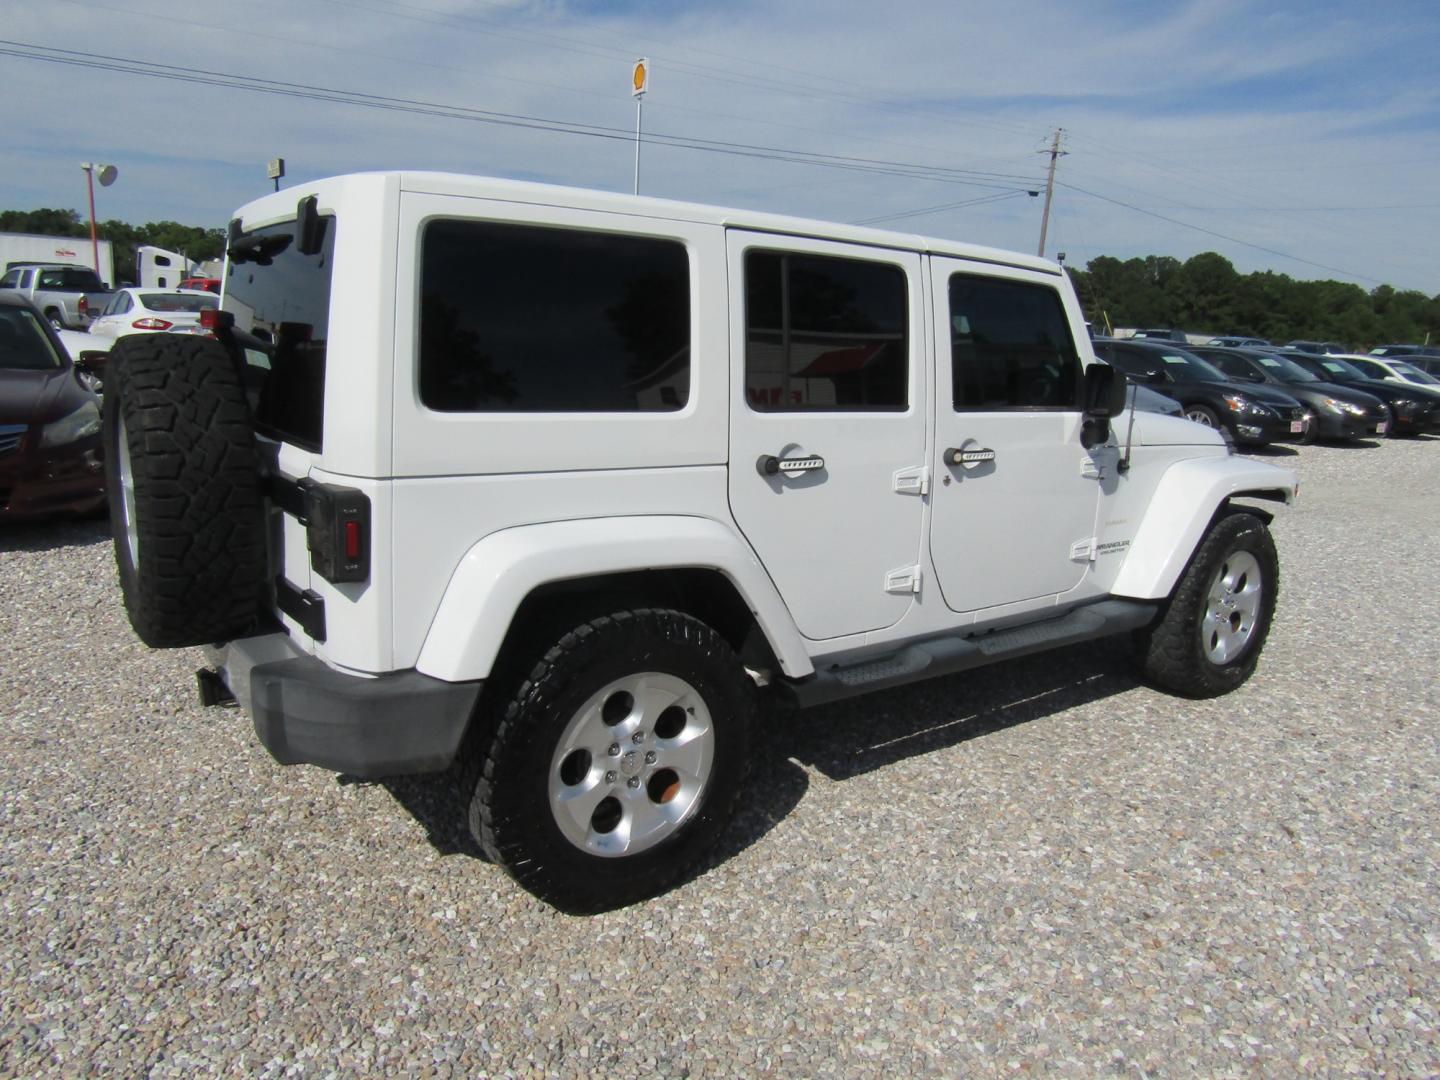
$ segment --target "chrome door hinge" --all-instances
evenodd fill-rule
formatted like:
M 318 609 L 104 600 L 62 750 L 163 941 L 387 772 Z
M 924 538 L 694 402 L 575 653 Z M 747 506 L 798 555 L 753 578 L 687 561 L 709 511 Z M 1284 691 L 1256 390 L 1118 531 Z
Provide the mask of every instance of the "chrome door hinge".
M 928 466 L 920 466 L 895 471 L 893 478 L 894 491 L 898 493 L 925 496 L 929 494 L 929 482 L 930 472 Z
M 1074 543 L 1071 548 L 1069 557 L 1071 561 L 1079 561 L 1092 562 L 1096 560 L 1097 542 L 1095 536 Z
M 885 592 L 895 594 L 918 594 L 921 589 L 921 569 L 919 565 L 913 565 L 888 572 L 885 579 Z

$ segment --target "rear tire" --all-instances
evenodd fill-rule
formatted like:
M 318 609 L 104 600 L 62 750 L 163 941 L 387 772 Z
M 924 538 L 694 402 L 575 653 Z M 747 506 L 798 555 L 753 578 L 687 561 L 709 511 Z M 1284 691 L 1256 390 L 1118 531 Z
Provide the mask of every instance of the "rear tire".
M 1155 686 L 1190 697 L 1209 698 L 1232 691 L 1252 676 L 1273 618 L 1279 583 L 1278 557 L 1267 527 L 1257 516 L 1241 511 L 1217 519 L 1196 550 L 1157 622 L 1137 637 L 1139 657 L 1145 675 Z
M 249 411 L 238 374 L 223 346 L 210 339 L 164 334 L 123 337 L 113 348 L 107 366 L 104 417 L 105 467 L 116 563 L 127 612 L 137 635 L 149 646 L 160 648 L 206 644 L 240 636 L 254 624 L 266 566 L 261 479 Z
M 680 611 L 645 610 L 619 612 L 582 623 L 549 648 L 506 700 L 496 701 L 488 747 L 473 747 L 466 769 L 470 828 L 486 855 L 536 896 L 570 913 L 595 913 L 652 897 L 684 878 L 714 844 L 731 817 L 746 767 L 755 693 L 738 658 L 711 627 Z

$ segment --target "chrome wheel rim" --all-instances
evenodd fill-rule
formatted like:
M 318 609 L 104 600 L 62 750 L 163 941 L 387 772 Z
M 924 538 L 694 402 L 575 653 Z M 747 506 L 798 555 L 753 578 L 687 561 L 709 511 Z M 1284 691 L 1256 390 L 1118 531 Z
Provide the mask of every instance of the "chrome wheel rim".
M 549 806 L 562 835 L 577 848 L 602 857 L 630 856 L 651 848 L 674 834 L 697 809 L 713 768 L 715 736 L 711 715 L 701 695 L 687 681 L 663 673 L 643 672 L 615 680 L 587 699 L 568 723 L 552 756 L 547 782 Z
M 1201 644 L 1208 659 L 1217 665 L 1231 662 L 1240 656 L 1250 644 L 1258 621 L 1263 595 L 1262 571 L 1258 559 L 1248 551 L 1237 551 L 1230 554 L 1212 579 L 1200 628 Z
M 121 502 L 123 519 L 121 524 L 131 566 L 138 567 L 138 556 L 139 542 L 136 520 L 135 482 L 128 442 L 128 433 L 123 417 L 117 417 L 117 431 L 118 457 L 117 470 L 122 496 Z
M 1185 413 L 1187 419 L 1207 427 L 1213 427 L 1215 426 L 1210 417 L 1207 413 L 1198 410 Z

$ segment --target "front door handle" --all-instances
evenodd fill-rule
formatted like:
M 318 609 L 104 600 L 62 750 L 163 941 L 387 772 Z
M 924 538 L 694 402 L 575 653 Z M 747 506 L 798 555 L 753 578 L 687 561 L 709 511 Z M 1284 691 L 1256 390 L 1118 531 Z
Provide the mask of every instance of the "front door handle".
M 950 466 L 971 466 L 994 461 L 996 457 L 994 449 L 984 448 L 974 449 L 946 448 L 943 457 L 944 463 Z
M 784 457 L 773 455 L 762 455 L 757 461 L 757 469 L 762 476 L 770 477 L 778 475 L 787 476 L 797 476 L 809 471 L 824 469 L 824 457 L 813 454 L 791 457 Z

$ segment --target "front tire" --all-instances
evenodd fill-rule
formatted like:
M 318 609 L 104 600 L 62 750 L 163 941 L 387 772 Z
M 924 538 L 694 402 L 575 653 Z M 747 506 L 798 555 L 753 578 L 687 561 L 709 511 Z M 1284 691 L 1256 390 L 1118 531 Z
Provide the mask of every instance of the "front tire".
M 485 853 L 534 895 L 569 913 L 590 913 L 612 909 L 656 895 L 688 874 L 718 837 L 731 817 L 748 760 L 749 732 L 754 713 L 754 689 L 736 655 L 712 628 L 687 614 L 665 609 L 613 613 L 580 625 L 553 644 L 499 709 L 488 748 L 471 750 L 469 826 Z
M 1229 514 L 1216 521 L 1197 549 L 1156 624 L 1139 636 L 1140 663 L 1148 680 L 1161 688 L 1190 697 L 1209 698 L 1235 690 L 1253 674 L 1273 618 L 1279 583 L 1278 557 L 1268 529 L 1256 515 L 1242 511 Z

